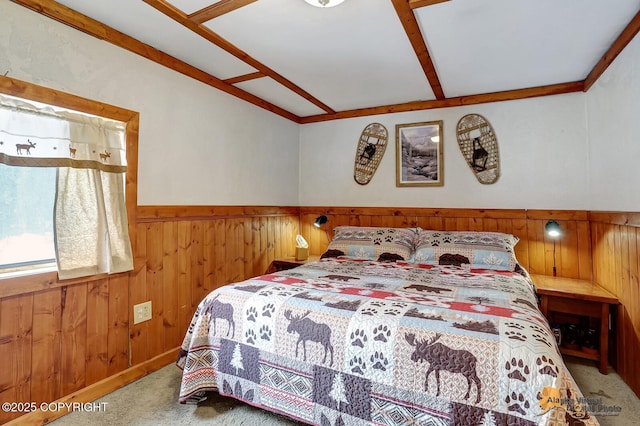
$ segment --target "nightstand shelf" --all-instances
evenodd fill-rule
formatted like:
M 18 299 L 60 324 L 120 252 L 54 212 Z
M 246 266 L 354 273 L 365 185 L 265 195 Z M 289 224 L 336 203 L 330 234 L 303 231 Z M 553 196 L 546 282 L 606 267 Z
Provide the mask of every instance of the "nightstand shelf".
M 559 347 L 562 354 L 572 356 L 588 359 L 595 361 L 600 361 L 600 357 L 598 353 L 594 354 L 580 350 L 571 349 L 563 347 Z M 604 366 L 605 370 L 602 374 L 606 374 L 606 365 Z
M 536 286 L 536 291 L 540 298 L 542 312 L 548 320 L 553 313 L 558 313 L 598 319 L 600 324 L 599 331 L 599 346 L 598 351 L 592 352 L 560 346 L 561 353 L 597 361 L 601 374 L 607 374 L 610 305 L 616 305 L 620 303 L 614 295 L 592 281 L 532 274 L 531 276 Z
M 277 272 L 294 268 L 303 265 L 307 263 L 318 261 L 320 258 L 320 256 L 314 255 L 313 256 L 309 256 L 309 258 L 305 260 L 297 260 L 293 257 L 287 257 L 278 259 L 274 259 L 269 266 L 266 272 L 267 274 Z

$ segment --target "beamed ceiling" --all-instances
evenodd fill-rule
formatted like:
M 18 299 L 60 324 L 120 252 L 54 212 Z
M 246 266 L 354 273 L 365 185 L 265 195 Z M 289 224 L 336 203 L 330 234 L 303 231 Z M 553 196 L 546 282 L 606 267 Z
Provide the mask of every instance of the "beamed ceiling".
M 333 8 L 315 8 L 299 0 L 12 0 L 17 3 L 133 52 L 298 123 L 306 123 L 377 114 L 474 104 L 574 92 L 587 91 L 640 29 L 640 0 L 348 0 Z

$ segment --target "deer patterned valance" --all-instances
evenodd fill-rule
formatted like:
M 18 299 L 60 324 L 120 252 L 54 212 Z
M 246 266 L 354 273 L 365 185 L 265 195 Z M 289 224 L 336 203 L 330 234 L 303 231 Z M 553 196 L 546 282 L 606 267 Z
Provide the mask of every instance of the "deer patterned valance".
M 16 166 L 43 167 L 66 167 L 92 169 L 97 169 L 107 172 L 122 173 L 126 172 L 125 123 L 85 114 L 56 109 L 49 106 L 26 101 L 0 94 L 0 163 Z

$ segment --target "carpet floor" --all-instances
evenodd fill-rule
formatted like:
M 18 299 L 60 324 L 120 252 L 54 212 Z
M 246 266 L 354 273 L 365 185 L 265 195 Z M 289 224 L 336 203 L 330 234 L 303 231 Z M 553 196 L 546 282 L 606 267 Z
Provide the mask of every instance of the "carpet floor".
M 103 403 L 104 409 L 99 412 L 73 412 L 51 423 L 55 426 L 117 426 L 202 425 L 209 424 L 234 426 L 239 425 L 263 426 L 284 425 L 294 425 L 298 423 L 279 415 L 269 413 L 232 399 L 212 393 L 209 398 L 196 406 L 178 404 L 178 396 L 181 371 L 174 365 L 170 365 L 95 401 Z M 640 400 L 611 368 L 608 375 L 601 375 L 594 363 L 576 358 L 566 357 L 565 362 L 586 398 L 598 400 L 605 406 L 619 406 L 621 410 L 618 416 L 601 416 L 597 418 L 603 426 L 635 426 L 639 424 L 640 414 Z

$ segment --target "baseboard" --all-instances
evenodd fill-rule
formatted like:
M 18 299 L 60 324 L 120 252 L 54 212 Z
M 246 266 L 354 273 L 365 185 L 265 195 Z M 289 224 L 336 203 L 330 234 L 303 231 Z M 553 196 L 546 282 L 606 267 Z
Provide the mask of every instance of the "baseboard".
M 176 361 L 179 350 L 179 348 L 175 348 L 149 360 L 93 384 L 52 402 L 52 406 L 59 404 L 86 403 L 92 402 L 103 396 L 135 381 Z M 63 408 L 62 410 L 46 411 L 37 410 L 19 417 L 5 424 L 6 426 L 27 425 L 44 425 L 73 411 Z M 66 407 L 61 404 L 60 407 Z

